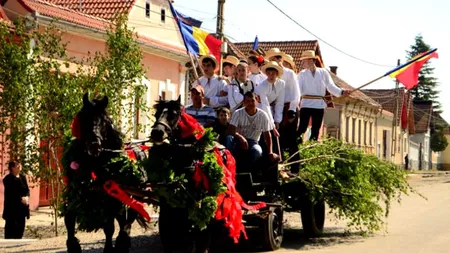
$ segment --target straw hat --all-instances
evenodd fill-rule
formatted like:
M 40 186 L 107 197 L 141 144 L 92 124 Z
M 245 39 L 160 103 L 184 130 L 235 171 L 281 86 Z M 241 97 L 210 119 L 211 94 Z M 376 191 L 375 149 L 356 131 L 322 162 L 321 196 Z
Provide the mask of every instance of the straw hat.
M 217 67 L 218 69 L 218 62 L 215 56 L 213 55 L 205 55 L 201 56 L 199 60 L 200 64 L 201 64 L 204 62 L 202 61 L 208 58 L 214 61 L 216 69 Z
M 269 59 L 272 57 L 277 56 L 281 56 L 281 57 L 285 54 L 278 48 L 271 48 L 271 49 L 265 52 L 265 56 L 268 60 Z
M 295 66 L 294 58 L 290 55 L 288 54 L 284 54 L 283 56 L 283 60 L 287 62 L 294 68 Z
M 229 63 L 236 67 L 239 63 L 239 59 L 237 57 L 230 55 L 229 55 L 224 59 L 223 60 L 222 64 L 227 63 Z
M 311 59 L 317 59 L 317 55 L 316 57 L 315 52 L 314 50 L 307 50 L 302 52 L 300 60 Z
M 283 70 L 282 66 L 281 66 L 275 61 L 271 61 L 266 64 L 262 66 L 261 70 L 265 73 L 266 71 L 266 69 L 271 68 L 276 69 L 278 72 L 278 76 L 282 76 L 283 72 Z

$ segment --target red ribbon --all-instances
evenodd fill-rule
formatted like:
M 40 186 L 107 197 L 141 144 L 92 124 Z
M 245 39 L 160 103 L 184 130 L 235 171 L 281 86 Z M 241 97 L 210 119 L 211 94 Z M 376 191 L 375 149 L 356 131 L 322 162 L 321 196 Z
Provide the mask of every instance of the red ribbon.
M 181 137 L 184 138 L 194 135 L 197 140 L 199 140 L 203 135 L 205 131 L 203 127 L 195 118 L 188 114 L 183 111 L 181 115 L 179 123 L 178 123 L 181 130 Z
M 243 208 L 249 210 L 257 210 L 266 206 L 264 202 L 251 206 L 246 204 L 236 189 L 235 184 L 236 186 L 236 163 L 233 157 L 229 151 L 225 149 L 227 164 L 225 165 L 218 148 L 215 146 L 214 153 L 218 163 L 223 169 L 224 176 L 223 181 L 227 187 L 227 191 L 224 193 L 218 196 L 217 200 L 218 208 L 216 211 L 216 220 L 225 220 L 225 225 L 229 230 L 229 236 L 233 239 L 235 243 L 238 243 L 242 231 L 245 239 L 248 239 L 245 228 L 242 222 L 243 212 Z
M 197 162 L 195 165 L 195 169 L 193 177 L 194 182 L 196 183 L 196 187 L 198 187 L 200 183 L 202 183 L 205 190 L 206 189 L 208 192 L 210 189 L 210 183 L 208 178 L 202 170 L 200 166 L 200 165 L 204 164 L 201 162 Z
M 151 219 L 150 216 L 146 211 L 143 204 L 135 199 L 132 198 L 124 192 L 116 182 L 112 180 L 106 182 L 103 186 L 104 190 L 111 196 L 119 200 L 124 204 L 130 207 L 136 211 L 141 215 L 148 221 L 152 220 Z
M 112 180 L 108 180 L 110 181 L 105 182 L 103 186 L 104 190 L 111 196 L 117 199 L 123 203 L 124 204 L 130 207 L 136 211 L 144 217 L 147 221 L 151 220 L 150 216 L 144 208 L 144 204 L 140 202 L 135 199 L 132 198 L 124 192 L 116 182 Z M 91 172 L 91 176 L 95 181 L 97 177 L 94 172 Z
M 82 138 L 81 137 L 81 132 L 79 120 L 79 116 L 77 114 L 73 120 L 71 124 L 71 130 L 72 136 L 78 139 Z

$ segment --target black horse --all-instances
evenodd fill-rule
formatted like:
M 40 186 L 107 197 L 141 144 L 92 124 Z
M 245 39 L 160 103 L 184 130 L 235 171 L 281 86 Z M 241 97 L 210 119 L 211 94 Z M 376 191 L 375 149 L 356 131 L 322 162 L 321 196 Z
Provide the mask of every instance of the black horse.
M 130 208 L 125 210 L 123 203 L 107 194 L 104 188 L 105 183 L 112 179 L 120 182 L 120 178 L 128 180 L 129 184 L 138 184 L 146 181 L 146 176 L 126 169 L 124 171 L 124 165 L 119 162 L 112 163 L 113 159 L 120 157 L 123 149 L 122 134 L 114 128 L 113 122 L 107 113 L 108 100 L 106 96 L 100 99 L 89 100 L 88 93 L 83 95 L 83 106 L 72 124 L 72 134 L 75 138 L 65 150 L 63 162 L 68 184 L 63 194 L 65 202 L 63 210 L 64 219 L 68 235 L 66 244 L 69 253 L 77 253 L 81 252 L 79 241 L 75 236 L 75 226 L 77 221 L 84 231 L 92 231 L 103 229 L 106 239 L 104 249 L 104 253 L 115 252 L 128 253 L 131 245 L 130 232 L 132 223 L 137 219 L 140 225 L 145 226 L 145 221 L 137 212 Z M 113 248 L 114 219 L 118 221 L 120 231 Z
M 182 115 L 182 107 L 179 96 L 178 100 L 170 101 L 159 100 L 155 106 L 156 111 L 155 116 L 156 121 L 152 128 L 150 139 L 155 144 L 150 151 L 158 153 L 158 158 L 162 160 L 170 161 L 170 165 L 176 173 L 188 175 L 185 178 L 190 178 L 193 173 L 193 165 L 194 161 L 203 159 L 200 157 L 195 157 L 200 154 L 196 151 L 196 145 L 197 140 L 194 135 L 190 134 L 186 135 L 181 127 Z M 168 253 L 177 250 L 184 252 L 209 252 L 213 233 L 218 231 L 222 232 L 224 229 L 223 223 L 213 219 L 206 229 L 201 231 L 192 225 L 194 224 L 189 220 L 187 208 L 172 208 L 168 202 L 172 200 L 159 197 L 160 207 L 159 221 L 158 221 L 160 237 L 164 248 L 164 252 Z M 194 182 L 189 182 L 187 187 L 195 188 Z M 152 174 L 148 171 L 149 180 L 152 180 Z M 170 144 L 162 142 L 168 138 Z M 152 160 L 152 155 L 150 154 L 149 160 Z

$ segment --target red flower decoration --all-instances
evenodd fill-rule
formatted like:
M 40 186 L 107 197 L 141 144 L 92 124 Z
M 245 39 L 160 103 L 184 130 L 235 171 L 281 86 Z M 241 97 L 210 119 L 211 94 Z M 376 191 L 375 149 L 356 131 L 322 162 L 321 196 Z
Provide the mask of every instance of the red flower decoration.
M 257 58 L 258 63 L 263 63 L 264 61 L 264 59 L 262 55 L 259 55 Z

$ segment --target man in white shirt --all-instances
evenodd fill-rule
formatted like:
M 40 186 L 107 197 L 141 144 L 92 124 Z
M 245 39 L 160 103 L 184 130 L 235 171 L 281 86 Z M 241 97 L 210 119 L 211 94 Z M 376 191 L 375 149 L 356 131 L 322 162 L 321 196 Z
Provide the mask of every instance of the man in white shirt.
M 312 122 L 310 140 L 317 140 L 318 138 L 323 119 L 324 111 L 327 105 L 324 99 L 327 90 L 333 95 L 337 97 L 344 95 L 348 95 L 349 91 L 340 88 L 336 86 L 327 70 L 323 68 L 317 68 L 315 64 L 317 58 L 314 50 L 308 50 L 303 52 L 301 58 L 304 69 L 299 73 L 298 78 L 299 87 L 301 95 L 300 108 L 300 122 L 299 131 L 298 131 L 300 143 L 303 143 L 302 136 L 307 130 L 310 118 Z
M 288 151 L 292 155 L 298 150 L 297 146 L 297 142 L 294 137 L 297 135 L 298 119 L 298 107 L 300 99 L 300 94 L 296 76 L 295 72 L 291 69 L 284 67 L 283 63 L 287 56 L 284 52 L 277 48 L 272 48 L 266 52 L 266 57 L 271 61 L 276 61 L 279 65 L 283 67 L 283 73 L 281 78 L 285 83 L 283 117 L 278 129 L 280 136 L 280 140 L 281 148 Z
M 204 76 L 201 77 L 192 84 L 192 88 L 200 84 L 203 88 L 204 92 L 204 103 L 214 108 L 225 106 L 228 104 L 227 91 L 227 83 L 219 78 L 215 75 L 215 71 L 218 65 L 216 58 L 212 55 L 204 55 L 199 60 L 202 66 L 204 72 Z
M 263 156 L 263 151 L 258 142 L 262 133 L 264 134 L 264 139 L 266 143 L 267 151 L 269 158 L 274 161 L 278 158 L 277 154 L 273 153 L 272 148 L 272 140 L 270 130 L 272 129 L 268 115 L 263 111 L 256 107 L 256 94 L 252 92 L 247 92 L 244 96 L 244 108 L 238 109 L 232 116 L 230 123 L 230 132 L 234 137 L 238 146 L 237 150 L 234 150 L 233 154 L 241 154 L 242 150 L 249 152 L 250 157 L 250 161 L 254 162 Z

